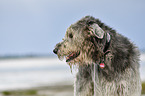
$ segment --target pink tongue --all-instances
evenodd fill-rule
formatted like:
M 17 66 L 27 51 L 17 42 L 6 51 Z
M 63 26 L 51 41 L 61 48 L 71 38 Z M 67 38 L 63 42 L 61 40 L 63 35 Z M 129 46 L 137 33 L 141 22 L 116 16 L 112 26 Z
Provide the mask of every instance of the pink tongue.
M 74 53 L 73 53 L 68 56 L 66 58 L 67 61 L 71 60 L 73 57 Z
M 74 54 L 73 53 L 68 57 L 72 57 Z
M 75 53 L 73 53 L 69 55 L 68 58 L 72 57 L 74 54 Z

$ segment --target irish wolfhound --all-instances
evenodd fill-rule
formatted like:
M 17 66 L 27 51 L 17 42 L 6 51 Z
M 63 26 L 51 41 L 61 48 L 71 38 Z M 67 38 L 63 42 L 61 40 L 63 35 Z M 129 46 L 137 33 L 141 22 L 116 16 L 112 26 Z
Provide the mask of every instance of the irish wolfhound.
M 86 16 L 77 22 L 73 24 L 67 29 L 66 34 L 62 42 L 58 43 L 53 51 L 56 55 L 57 54 L 59 58 L 61 58 L 65 57 L 67 62 L 70 66 L 75 65 L 78 69 L 78 73 L 76 74 L 76 78 L 74 86 L 74 95 L 77 96 L 131 96 L 140 96 L 141 94 L 141 86 L 139 70 L 139 52 L 134 44 L 130 42 L 127 38 L 119 34 L 114 30 L 103 23 L 101 21 L 90 16 Z

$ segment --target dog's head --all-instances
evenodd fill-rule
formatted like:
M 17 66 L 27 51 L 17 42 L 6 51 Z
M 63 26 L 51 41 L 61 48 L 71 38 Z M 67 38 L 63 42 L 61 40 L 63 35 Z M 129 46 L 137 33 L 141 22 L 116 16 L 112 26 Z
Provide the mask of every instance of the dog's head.
M 66 62 L 70 65 L 75 64 L 83 65 L 84 64 L 91 64 L 92 62 L 96 62 L 100 60 L 100 59 L 104 54 L 105 44 L 110 41 L 110 36 L 106 29 L 105 31 L 105 26 L 104 29 L 99 26 L 102 26 L 99 20 L 94 18 L 90 16 L 86 16 L 77 22 L 71 25 L 67 30 L 62 42 L 58 43 L 53 51 L 56 55 L 57 54 L 60 59 L 64 57 L 66 58 Z

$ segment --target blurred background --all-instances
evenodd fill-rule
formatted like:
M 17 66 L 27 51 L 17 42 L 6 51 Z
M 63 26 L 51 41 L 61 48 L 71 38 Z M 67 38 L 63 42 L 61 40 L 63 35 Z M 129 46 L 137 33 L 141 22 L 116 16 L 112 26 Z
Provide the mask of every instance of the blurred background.
M 73 83 L 74 75 L 71 71 L 68 65 L 63 61 L 59 61 L 56 55 L 53 55 L 52 51 L 56 43 L 60 42 L 64 36 L 67 28 L 73 23 L 85 16 L 90 15 L 100 19 L 100 20 L 120 33 L 127 37 L 136 44 L 141 52 L 141 65 L 140 69 L 141 75 L 141 80 L 145 82 L 145 43 L 144 45 L 145 37 L 145 0 L 83 0 L 0 0 L 0 92 L 1 92 L 0 96 L 6 95 L 11 95 L 11 94 L 20 96 L 25 95 L 30 95 L 41 96 L 42 94 L 48 96 L 73 96 L 73 89 L 71 86 Z M 25 89 L 26 93 L 21 91 Z

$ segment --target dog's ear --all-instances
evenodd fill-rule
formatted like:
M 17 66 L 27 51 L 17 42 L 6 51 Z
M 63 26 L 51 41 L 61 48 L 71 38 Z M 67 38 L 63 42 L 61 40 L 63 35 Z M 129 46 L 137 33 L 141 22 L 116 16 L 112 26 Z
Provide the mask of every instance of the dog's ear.
M 107 42 L 111 42 L 110 41 L 111 38 L 109 33 L 107 33 Z
M 104 37 L 104 33 L 106 33 L 98 26 L 99 25 L 95 23 L 91 25 L 90 24 L 89 28 L 92 33 L 98 38 L 101 39 Z

